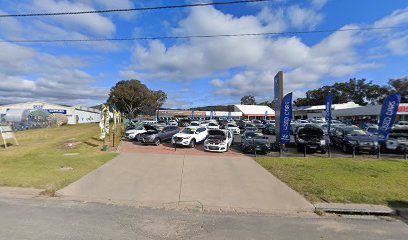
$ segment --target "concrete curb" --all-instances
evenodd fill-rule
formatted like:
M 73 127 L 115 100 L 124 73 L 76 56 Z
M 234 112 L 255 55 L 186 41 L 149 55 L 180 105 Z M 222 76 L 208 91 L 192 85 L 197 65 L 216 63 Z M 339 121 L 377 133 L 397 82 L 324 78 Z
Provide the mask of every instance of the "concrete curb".
M 385 215 L 387 216 L 392 215 L 396 215 L 397 211 L 387 206 L 382 205 L 364 204 L 357 204 L 335 203 L 317 203 L 315 204 L 314 204 L 316 213 L 317 212 L 335 213 L 342 214 L 350 214 L 373 215 Z
M 39 197 L 44 190 L 42 189 L 30 188 L 10 187 L 0 187 L 0 195 L 1 197 L 16 198 L 23 198 L 25 199 L 30 198 L 34 198 Z

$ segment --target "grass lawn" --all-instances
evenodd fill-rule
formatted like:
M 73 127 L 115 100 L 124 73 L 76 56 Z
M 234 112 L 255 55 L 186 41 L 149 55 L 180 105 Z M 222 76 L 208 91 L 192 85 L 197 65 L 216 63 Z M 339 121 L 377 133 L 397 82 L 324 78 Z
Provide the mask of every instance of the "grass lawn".
M 20 146 L 12 146 L 5 150 L 2 144 L 0 147 L 0 186 L 32 187 L 44 189 L 51 191 L 57 190 L 71 183 L 115 157 L 116 153 L 103 152 L 100 150 L 103 142 L 98 139 L 99 129 L 98 124 L 80 124 L 73 126 L 65 126 L 57 128 L 41 129 L 30 130 L 16 133 L 17 140 L 19 141 Z
M 299 158 L 256 158 L 257 162 L 270 172 L 297 191 L 304 195 L 310 202 L 320 202 L 363 203 L 384 204 L 392 206 L 403 206 L 408 207 L 408 161 L 345 159 Z

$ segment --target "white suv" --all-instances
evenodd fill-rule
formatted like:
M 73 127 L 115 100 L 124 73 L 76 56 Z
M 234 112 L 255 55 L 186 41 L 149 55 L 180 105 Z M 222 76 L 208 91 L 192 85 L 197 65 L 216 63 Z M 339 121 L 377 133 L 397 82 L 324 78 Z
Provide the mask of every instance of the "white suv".
M 196 143 L 201 142 L 205 140 L 208 134 L 208 130 L 204 127 L 198 127 L 200 128 L 190 126 L 185 128 L 184 129 L 184 130 L 179 133 L 175 134 L 172 138 L 171 142 L 174 144 L 185 146 L 190 146 L 188 147 L 194 148 L 196 144 Z
M 125 133 L 125 138 L 129 140 L 137 140 L 139 135 L 143 133 L 147 132 L 143 124 L 138 124 L 140 125 L 137 125 L 132 129 L 127 130 Z
M 205 151 L 218 152 L 227 152 L 229 149 L 232 143 L 233 139 L 233 135 L 230 130 L 212 129 L 213 130 L 208 130 L 208 136 L 204 143 L 204 149 Z

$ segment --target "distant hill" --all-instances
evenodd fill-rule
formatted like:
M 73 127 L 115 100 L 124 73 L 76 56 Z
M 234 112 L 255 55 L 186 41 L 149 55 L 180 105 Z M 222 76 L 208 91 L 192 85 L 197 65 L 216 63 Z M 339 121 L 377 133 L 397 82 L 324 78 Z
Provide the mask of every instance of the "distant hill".
M 210 106 L 198 107 L 191 108 L 188 110 L 201 111 L 226 111 L 224 112 L 232 111 L 230 112 L 234 111 L 234 105 L 218 105 L 214 106 Z

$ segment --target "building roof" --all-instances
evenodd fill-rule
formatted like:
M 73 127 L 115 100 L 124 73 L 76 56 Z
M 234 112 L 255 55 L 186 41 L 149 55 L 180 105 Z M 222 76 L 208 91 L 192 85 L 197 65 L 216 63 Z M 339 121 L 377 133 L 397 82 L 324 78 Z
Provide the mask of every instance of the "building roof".
M 265 115 L 266 110 L 268 113 L 268 115 L 272 115 L 275 114 L 275 111 L 268 106 L 262 105 L 234 105 L 235 108 L 240 111 L 245 115 Z
M 293 107 L 293 111 L 307 111 L 320 110 L 324 110 L 326 109 L 326 105 L 317 105 L 315 106 L 307 106 Z M 348 103 L 338 104 L 333 104 L 332 107 L 335 110 L 342 109 L 346 109 L 359 107 L 361 106 L 353 102 L 346 102 Z

